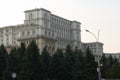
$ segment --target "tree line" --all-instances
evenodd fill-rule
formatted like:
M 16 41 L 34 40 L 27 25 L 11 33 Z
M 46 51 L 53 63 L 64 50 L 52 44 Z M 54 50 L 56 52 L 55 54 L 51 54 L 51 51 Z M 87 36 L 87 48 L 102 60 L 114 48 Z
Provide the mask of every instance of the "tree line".
M 34 41 L 32 41 L 28 46 L 27 48 L 26 48 L 24 43 L 21 43 L 21 46 L 17 48 L 13 48 L 10 52 L 9 55 L 7 52 L 3 44 L 0 47 L 0 80 L 13 80 L 12 76 L 12 73 L 16 73 L 16 80 L 97 80 L 98 76 L 97 69 L 96 71 L 97 65 L 97 64 L 95 61 L 94 56 L 93 56 L 88 48 L 85 53 L 81 52 L 81 50 L 77 49 L 77 46 L 73 51 L 70 45 L 67 46 L 64 52 L 60 49 L 57 49 L 54 53 L 54 54 L 49 53 L 49 52 L 45 46 L 41 53 L 38 51 L 40 51 Z
M 58 49 L 53 53 L 55 54 L 50 53 L 47 49 L 47 47 L 44 47 L 44 49 L 40 51 L 34 41 L 32 41 L 28 46 L 26 49 L 24 42 L 23 44 L 22 42 L 20 47 L 11 49 L 10 53 L 8 54 L 3 44 L 0 47 L 0 80 L 13 80 L 12 76 L 12 73 L 16 73 L 17 76 L 16 76 L 15 80 L 98 80 L 98 74 L 97 69 L 98 65 L 96 61 L 95 63 L 95 59 L 88 47 L 84 53 L 80 50 L 77 47 L 73 50 L 70 45 L 67 46 L 64 52 L 60 49 Z M 101 77 L 107 79 L 120 79 L 120 65 L 117 59 L 112 57 L 111 54 L 107 59 L 103 53 L 102 59 L 101 57 L 100 64 L 101 62 L 103 66 L 99 67 L 101 68 Z

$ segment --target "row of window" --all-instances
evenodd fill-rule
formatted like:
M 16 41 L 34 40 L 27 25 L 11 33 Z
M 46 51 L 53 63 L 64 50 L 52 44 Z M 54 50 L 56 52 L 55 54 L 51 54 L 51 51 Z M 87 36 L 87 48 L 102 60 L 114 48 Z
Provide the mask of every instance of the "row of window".
M 50 23 L 52 24 L 50 25 L 52 29 L 56 30 L 57 31 L 59 29 L 63 29 L 61 30 L 65 32 L 69 31 L 70 28 L 59 25 Z
M 62 25 L 70 26 L 71 24 L 71 22 L 67 20 L 60 18 L 56 18 L 58 17 L 51 16 L 51 22 L 54 23 Z
M 45 34 L 45 35 L 50 37 L 54 37 L 54 32 L 48 31 L 46 29 Z
M 52 28 L 57 32 L 57 36 L 62 38 L 69 39 L 70 39 L 70 30 L 66 28 L 60 26 L 58 27 L 54 25 L 52 25 L 51 28 Z
M 64 33 L 59 31 L 58 33 L 57 31 L 57 37 L 67 39 L 71 40 L 70 39 L 70 34 L 68 33 Z
M 6 30 L 2 30 L 1 29 L 0 34 L 7 33 L 9 32 L 7 28 Z
M 26 14 L 26 18 L 29 20 L 36 19 L 38 17 L 36 13 L 32 12 L 28 14 Z M 46 20 L 48 17 L 47 13 L 44 13 L 43 16 Z
M 104 48 L 100 47 L 102 48 L 98 47 L 100 48 L 92 47 L 88 47 L 93 50 L 97 49 L 102 50 Z
M 25 31 L 21 32 L 22 34 L 22 36 L 26 36 L 35 35 L 35 30 L 31 31 Z
M 58 27 L 55 27 L 57 29 L 55 30 L 57 33 L 57 37 L 61 38 L 70 39 L 70 31 L 67 29 L 62 28 Z M 53 37 L 54 36 L 54 32 L 52 30 L 51 32 L 46 30 L 45 32 L 45 36 L 46 35 Z M 53 26 L 50 27 L 54 28 Z
M 90 47 L 102 47 L 102 45 L 96 45 L 92 44 L 94 45 L 90 45 Z
M 7 45 L 11 45 L 9 41 L 5 41 L 7 42 L 5 44 L 2 40 L 1 42 L 2 44 Z M 15 39 L 13 42 L 14 46 L 16 43 Z
M 0 42 L 1 40 L 1 43 L 5 43 L 3 42 L 6 41 L 6 45 L 9 45 L 10 44 L 9 40 L 10 41 L 9 37 L 4 38 L 6 39 L 1 38 Z M 14 35 L 13 40 L 13 44 L 16 44 L 16 37 Z
M 15 29 L 14 29 L 10 30 L 8 27 L 8 29 L 2 30 L 1 29 L 0 34 L 8 33 L 9 35 L 9 31 L 11 34 L 12 30 L 13 30 L 14 33 L 15 31 Z
M 98 54 L 103 52 L 100 50 L 91 50 L 92 53 L 95 53 Z

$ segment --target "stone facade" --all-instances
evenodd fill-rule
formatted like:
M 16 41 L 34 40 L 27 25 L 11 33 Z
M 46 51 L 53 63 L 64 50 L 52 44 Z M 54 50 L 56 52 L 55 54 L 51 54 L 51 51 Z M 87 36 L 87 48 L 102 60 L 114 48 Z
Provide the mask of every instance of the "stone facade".
M 71 21 L 58 16 L 53 14 L 49 11 L 45 9 L 41 8 L 40 9 L 26 10 L 25 13 L 25 17 L 24 24 L 17 25 L 0 28 L 0 44 L 4 44 L 6 48 L 7 47 L 8 47 L 8 51 L 11 47 L 16 47 L 20 45 L 21 42 L 23 42 L 27 45 L 26 46 L 31 42 L 29 41 L 34 40 L 37 44 L 40 50 L 43 49 L 44 46 L 47 46 L 50 51 L 51 51 L 58 48 L 65 49 L 65 48 L 69 43 L 74 49 L 77 46 L 79 49 L 81 46 L 81 30 L 80 32 L 81 26 L 80 28 L 81 23 L 76 21 Z
M 86 48 L 89 48 L 91 50 L 91 54 L 92 52 L 95 57 L 95 61 L 97 61 L 101 59 L 103 52 L 103 43 L 97 42 L 92 42 L 90 43 L 83 43 L 83 47 L 84 49 L 82 50 L 86 50 Z

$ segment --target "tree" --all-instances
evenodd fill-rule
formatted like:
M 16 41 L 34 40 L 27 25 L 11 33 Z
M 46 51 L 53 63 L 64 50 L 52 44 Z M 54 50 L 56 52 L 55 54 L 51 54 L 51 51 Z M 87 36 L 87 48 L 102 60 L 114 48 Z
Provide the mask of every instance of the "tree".
M 75 47 L 74 53 L 73 51 L 75 62 L 73 72 L 73 80 L 84 80 L 84 68 L 85 64 L 84 66 L 84 60 L 83 53 L 79 50 L 76 48 Z
M 113 58 L 110 54 L 109 58 L 107 60 L 106 64 L 107 64 L 107 68 L 106 67 L 105 78 L 107 78 L 107 79 L 119 79 L 120 78 L 120 75 L 119 72 L 120 72 L 120 64 L 118 63 L 118 60 L 116 58 Z M 108 63 L 108 64 L 107 63 Z
M 113 65 L 114 64 L 114 60 L 111 54 L 108 59 L 108 62 L 109 66 L 108 64 L 109 67 Z
M 64 75 L 67 76 L 63 79 L 68 80 L 73 80 L 73 72 L 75 61 L 72 49 L 70 45 L 69 44 L 66 48 L 65 53 L 65 58 L 64 63 L 65 71 Z
M 21 70 L 22 70 L 22 66 L 24 62 L 25 52 L 26 51 L 25 44 L 23 43 L 21 43 L 21 46 L 17 48 L 17 50 L 15 52 L 15 56 L 17 63 L 16 67 L 17 65 L 17 72 L 16 70 L 17 75 L 19 75 Z
M 26 50 L 24 43 L 21 43 L 21 46 L 16 49 L 16 48 L 11 49 L 11 51 L 9 55 L 8 60 L 7 66 L 4 76 L 4 78 L 2 79 L 7 80 L 11 80 L 12 76 L 11 78 L 11 75 L 14 71 L 17 75 L 17 79 L 18 78 L 21 70 L 22 70 L 23 58 L 25 54 L 25 50 Z
M 11 76 L 13 72 L 16 72 L 17 71 L 17 67 L 16 64 L 17 66 L 17 61 L 15 57 L 15 54 L 16 48 L 13 48 L 13 50 L 12 48 L 8 57 L 8 61 L 7 64 L 6 69 L 3 76 L 3 80 L 12 80 L 12 76 Z
M 32 41 L 27 48 L 25 53 L 24 62 L 20 75 L 19 80 L 39 80 L 39 77 L 37 71 L 38 73 L 37 69 L 38 71 L 39 61 L 39 50 L 35 42 L 33 41 Z
M 114 65 L 107 70 L 105 75 L 107 79 L 120 79 L 120 64 L 118 65 Z
M 0 80 L 2 80 L 3 74 L 6 68 L 7 64 L 8 54 L 3 44 L 0 46 Z
M 102 64 L 101 69 L 101 77 L 104 78 L 105 78 L 105 74 L 108 67 L 108 60 L 105 56 L 105 54 L 103 54 L 101 59 L 100 62 Z
M 116 65 L 119 64 L 119 63 L 116 57 L 113 59 L 113 63 Z
M 48 52 L 46 47 L 44 47 L 43 51 L 42 49 L 41 60 L 41 65 L 42 71 L 41 70 L 42 74 L 42 75 L 41 79 L 44 80 L 49 79 L 50 75 L 49 77 L 50 66 L 51 62 L 51 57 L 49 53 L 50 52 Z
M 58 49 L 54 55 L 53 54 L 53 59 L 52 60 L 50 72 L 51 72 L 51 79 L 54 80 L 65 80 L 63 79 L 67 76 L 64 75 L 64 66 L 63 65 L 64 61 L 64 57 L 63 53 L 61 49 Z
M 86 53 L 86 58 L 85 63 L 86 65 L 85 66 L 86 70 L 85 68 L 86 79 L 84 80 L 97 80 L 98 76 L 97 78 L 98 74 L 97 71 L 97 62 L 95 62 L 95 59 L 93 55 L 89 49 L 90 48 L 87 48 Z

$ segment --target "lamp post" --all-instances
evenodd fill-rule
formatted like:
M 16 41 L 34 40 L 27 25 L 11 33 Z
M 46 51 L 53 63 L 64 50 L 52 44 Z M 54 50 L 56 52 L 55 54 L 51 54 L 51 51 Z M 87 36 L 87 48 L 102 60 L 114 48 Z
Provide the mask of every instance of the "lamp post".
M 100 60 L 98 60 L 98 66 L 97 70 L 98 74 L 98 80 L 102 80 L 101 75 L 101 68 L 102 64 L 100 64 Z
M 101 68 L 99 68 L 103 65 L 101 64 L 100 63 L 100 59 L 97 60 L 98 65 L 97 69 L 98 75 L 98 80 L 101 80 Z M 96 35 L 90 31 L 86 29 L 85 31 L 88 32 L 93 35 L 97 43 L 98 41 L 99 43 L 99 30 L 98 32 L 98 36 L 96 38 Z
M 93 35 L 96 40 L 96 42 L 99 42 L 99 34 L 100 30 L 98 30 L 98 36 L 96 38 L 96 35 L 90 31 L 86 29 L 85 31 Z

